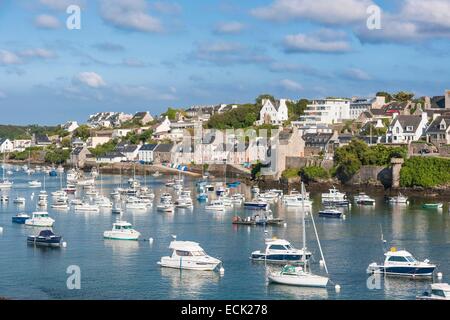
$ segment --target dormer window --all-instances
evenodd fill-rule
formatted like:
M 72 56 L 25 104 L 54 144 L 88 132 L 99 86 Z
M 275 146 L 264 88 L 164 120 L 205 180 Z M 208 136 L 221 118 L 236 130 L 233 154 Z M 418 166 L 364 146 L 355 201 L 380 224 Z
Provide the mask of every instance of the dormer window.
M 445 130 L 446 128 L 446 124 L 443 120 L 440 125 L 440 130 Z
M 406 131 L 411 132 L 413 131 L 413 126 L 407 126 L 406 129 Z

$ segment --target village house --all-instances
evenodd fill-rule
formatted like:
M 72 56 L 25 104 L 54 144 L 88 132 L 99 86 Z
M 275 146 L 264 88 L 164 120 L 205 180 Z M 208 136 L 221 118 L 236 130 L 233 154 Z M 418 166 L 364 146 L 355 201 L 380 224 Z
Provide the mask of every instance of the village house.
M 51 141 L 47 135 L 43 135 L 33 134 L 32 141 L 32 146 L 43 147 L 45 147 L 51 145 L 52 143 Z
M 283 99 L 278 100 L 274 103 L 269 99 L 262 99 L 262 107 L 260 111 L 259 119 L 256 123 L 256 125 L 270 124 L 275 125 L 281 125 L 288 120 L 288 109 L 286 104 L 287 100 Z
M 428 116 L 442 115 L 446 113 L 450 112 L 450 90 L 446 90 L 445 94 L 442 96 L 428 97 L 424 97 L 425 102 L 424 103 L 424 111 L 427 112 Z
M 87 159 L 91 154 L 91 153 L 86 146 L 82 146 L 80 147 L 75 147 L 70 154 L 70 158 L 68 160 L 68 164 L 69 164 L 76 167 L 83 168 Z
M 161 140 L 169 138 L 169 136 L 171 128 L 171 122 L 168 118 L 167 115 L 164 120 L 160 123 L 156 124 L 152 127 L 153 131 L 153 138 L 156 140 Z
M 427 127 L 428 121 L 427 113 L 425 111 L 420 115 L 402 115 L 394 116 L 393 120 L 389 126 L 388 131 L 386 135 L 386 143 L 401 144 L 408 144 L 413 141 L 418 141 L 424 134 Z
M 115 149 L 115 151 L 120 153 L 124 155 L 126 158 L 126 160 L 132 162 L 132 161 L 136 161 L 138 158 L 138 153 L 141 146 L 140 145 L 124 144 L 119 144 Z
M 308 133 L 303 135 L 303 139 L 305 142 L 305 157 L 324 155 L 325 159 L 329 159 L 333 157 L 335 142 L 338 138 L 338 133 L 335 131 L 331 133 L 324 133 L 316 134 Z
M 134 117 L 132 115 L 121 112 L 100 112 L 90 116 L 87 123 L 90 127 L 97 128 L 105 127 L 106 128 L 113 127 L 117 127 L 121 125 L 125 122 L 130 120 Z
M 164 164 L 171 163 L 173 162 L 174 144 L 170 143 L 172 144 L 158 144 L 156 148 L 154 149 L 153 153 L 154 163 L 160 163 Z
M 305 156 L 305 142 L 302 137 L 299 130 L 295 126 L 290 129 L 284 129 L 279 132 L 277 136 L 271 138 L 270 155 L 270 166 L 269 173 L 274 174 L 276 179 L 281 178 L 281 175 L 286 169 L 287 158 L 300 158 Z
M 387 99 L 383 96 L 375 96 L 377 97 L 369 98 L 363 98 L 353 97 L 350 102 L 350 108 L 349 115 L 351 120 L 358 119 L 359 116 L 364 112 L 373 109 L 378 109 L 382 108 L 385 104 Z
M 97 131 L 93 132 L 91 137 L 88 138 L 86 142 L 88 147 L 89 148 L 94 148 L 98 146 L 99 145 L 104 144 L 112 140 L 112 136 L 113 132 L 112 130 L 100 130 L 102 131 Z
M 350 100 L 346 99 L 325 99 L 321 100 L 313 100 L 311 104 L 308 104 L 305 110 L 305 114 L 301 116 L 298 121 L 292 123 L 300 128 L 321 125 L 330 125 L 338 123 L 341 123 L 345 120 L 351 119 L 350 114 Z
M 158 144 L 146 144 L 142 145 L 138 152 L 138 160 L 143 163 L 148 164 L 149 164 L 153 163 L 154 159 L 153 153 L 157 145 Z
M 11 152 L 14 150 L 14 146 L 12 141 L 7 138 L 0 138 L 0 153 Z
M 154 119 L 148 111 L 144 111 L 146 112 L 138 112 L 134 115 L 132 120 L 138 122 L 142 125 L 145 125 L 154 120 Z
M 127 136 L 129 133 L 133 132 L 133 129 L 114 129 L 112 132 L 112 139 L 118 138 L 122 138 Z
M 25 149 L 31 147 L 32 141 L 29 139 L 15 139 L 17 140 L 13 140 L 13 151 L 23 152 Z
M 118 163 L 127 161 L 127 159 L 125 155 L 119 152 L 115 151 L 113 151 L 101 156 L 99 156 L 96 158 L 96 162 L 100 164 L 103 163 L 107 164 Z
M 74 137 L 71 141 L 72 148 L 81 147 L 83 147 L 87 145 L 84 141 L 77 137 L 75 139 Z
M 433 143 L 438 148 L 444 145 L 450 145 L 450 113 L 441 116 L 437 116 L 432 122 L 426 130 L 426 134 L 427 142 Z
M 77 121 L 69 121 L 67 122 L 60 127 L 65 130 L 70 133 L 71 133 L 76 130 L 79 126 Z

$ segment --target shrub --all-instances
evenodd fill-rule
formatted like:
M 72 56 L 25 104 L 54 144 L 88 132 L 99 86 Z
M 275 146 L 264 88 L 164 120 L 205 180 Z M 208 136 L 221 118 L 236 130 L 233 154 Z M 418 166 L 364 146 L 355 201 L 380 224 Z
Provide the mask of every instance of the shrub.
M 330 175 L 328 171 L 322 167 L 318 166 L 311 166 L 309 167 L 305 167 L 301 169 L 300 173 L 302 177 L 302 179 L 306 182 L 317 182 L 318 180 L 327 179 L 331 176 Z
M 433 187 L 446 185 L 450 183 L 450 159 L 446 159 L 431 157 L 412 157 L 405 161 L 400 172 L 400 185 L 403 187 L 412 187 L 416 186 L 425 187 Z

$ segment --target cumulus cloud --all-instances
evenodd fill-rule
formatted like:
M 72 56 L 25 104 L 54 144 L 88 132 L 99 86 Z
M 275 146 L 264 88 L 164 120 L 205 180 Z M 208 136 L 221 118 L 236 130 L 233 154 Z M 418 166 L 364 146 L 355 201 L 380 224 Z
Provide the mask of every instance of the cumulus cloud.
M 342 32 L 338 32 L 327 29 L 323 29 L 310 34 L 301 34 L 303 33 L 285 36 L 283 43 L 284 48 L 287 53 L 297 53 L 302 52 L 306 53 L 310 52 L 327 53 L 343 53 L 351 51 L 351 46 L 349 41 L 346 37 L 346 34 Z
M 25 57 L 33 58 L 50 59 L 56 58 L 56 54 L 52 51 L 42 48 L 35 48 L 33 49 L 29 49 L 19 52 L 20 56 Z
M 450 1 L 446 0 L 430 0 L 426 1 L 410 0 L 403 0 L 397 12 L 383 12 L 381 19 L 382 28 L 378 30 L 370 30 L 363 26 L 355 27 L 355 33 L 362 42 L 375 43 L 401 43 L 405 44 L 421 42 L 427 39 L 436 38 L 450 38 Z
M 0 50 L 0 65 L 15 65 L 20 64 L 23 62 L 22 61 L 18 55 L 10 51 L 1 49 L 3 50 Z
M 214 27 L 214 32 L 217 34 L 237 34 L 244 30 L 245 26 L 244 24 L 236 21 L 233 21 L 229 22 L 222 22 L 216 25 L 215 29 Z
M 364 71 L 358 68 L 350 68 L 346 70 L 342 73 L 342 75 L 343 77 L 350 80 L 363 81 L 367 81 L 372 79 L 370 75 Z
M 100 12 L 101 16 L 105 22 L 118 28 L 123 29 L 144 32 L 162 32 L 163 28 L 160 20 L 148 14 L 148 6 L 145 0 L 101 0 L 100 5 Z
M 367 15 L 366 11 L 368 7 L 374 3 L 370 0 L 335 0 L 331 1 L 327 0 L 275 0 L 268 6 L 261 7 L 251 10 L 251 14 L 259 18 L 269 20 L 282 22 L 288 20 L 306 20 L 328 24 L 349 24 L 367 20 Z
M 271 59 L 260 50 L 252 48 L 249 48 L 238 43 L 232 42 L 219 41 L 217 42 L 206 42 L 198 44 L 196 50 L 190 55 L 195 59 L 220 65 L 239 64 L 254 64 L 270 62 Z
M 34 21 L 34 25 L 39 28 L 44 29 L 56 29 L 60 27 L 61 25 L 60 21 L 55 17 L 51 15 L 45 14 L 41 14 L 36 17 Z
M 92 88 L 98 88 L 106 86 L 105 82 L 100 75 L 94 72 L 80 72 L 80 73 L 76 75 L 73 79 L 75 83 L 80 83 Z
M 290 91 L 298 91 L 303 90 L 303 86 L 297 82 L 289 79 L 284 79 L 280 81 L 280 84 L 283 89 Z

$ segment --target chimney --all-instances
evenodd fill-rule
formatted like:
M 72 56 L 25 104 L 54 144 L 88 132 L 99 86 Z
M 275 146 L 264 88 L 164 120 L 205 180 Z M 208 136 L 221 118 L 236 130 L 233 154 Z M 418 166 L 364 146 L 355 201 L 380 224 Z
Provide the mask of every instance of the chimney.
M 450 90 L 446 90 L 445 97 L 445 109 L 450 109 Z
M 431 98 L 427 96 L 425 97 L 424 98 L 424 109 L 426 110 L 431 108 Z

